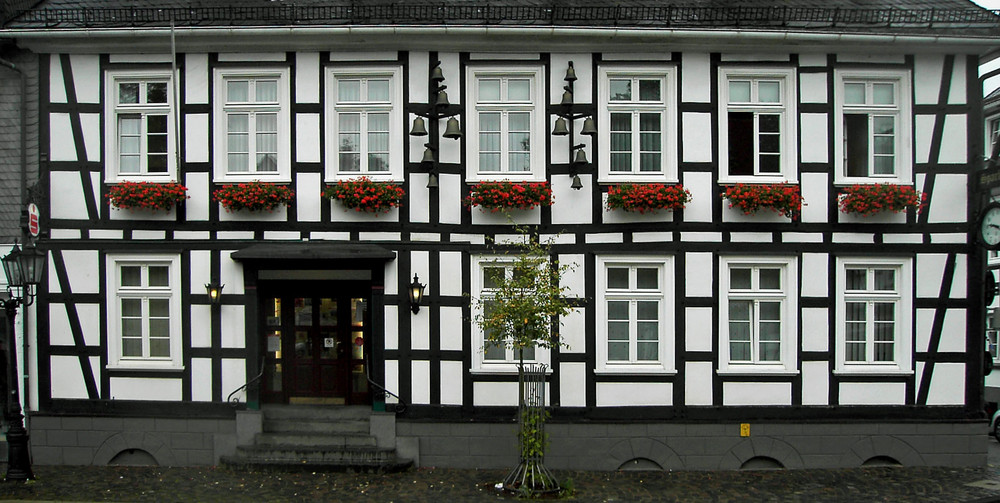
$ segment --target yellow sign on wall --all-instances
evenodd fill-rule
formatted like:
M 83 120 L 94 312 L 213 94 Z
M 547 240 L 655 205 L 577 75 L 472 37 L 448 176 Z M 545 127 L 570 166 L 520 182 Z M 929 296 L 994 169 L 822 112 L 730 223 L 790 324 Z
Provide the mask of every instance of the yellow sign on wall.
M 740 426 L 740 436 L 743 437 L 749 437 L 750 435 L 750 427 L 749 423 L 741 423 Z

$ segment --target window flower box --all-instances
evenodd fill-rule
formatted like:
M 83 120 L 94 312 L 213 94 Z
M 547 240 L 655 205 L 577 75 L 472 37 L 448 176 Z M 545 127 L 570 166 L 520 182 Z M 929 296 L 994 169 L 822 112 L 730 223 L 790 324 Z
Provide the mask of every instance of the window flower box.
M 256 211 L 272 211 L 282 204 L 290 207 L 294 198 L 294 191 L 287 186 L 257 181 L 229 185 L 225 185 L 212 193 L 213 200 L 219 202 L 229 213 L 241 210 Z
M 754 214 L 763 209 L 771 210 L 794 221 L 799 219 L 801 212 L 801 207 L 804 205 L 799 186 L 785 183 L 769 184 L 745 184 L 741 183 L 726 187 L 725 191 L 720 194 L 723 198 L 729 200 L 729 208 L 739 208 L 746 215 Z
M 842 213 L 852 213 L 867 217 L 884 212 L 891 212 L 898 213 L 910 208 L 920 211 L 926 206 L 926 193 L 920 193 L 911 186 L 885 183 L 887 184 L 857 184 L 844 188 L 840 194 L 839 207 Z
M 660 210 L 672 210 L 684 208 L 686 203 L 691 202 L 691 193 L 681 185 L 668 185 L 656 183 L 657 184 L 626 184 L 609 187 L 606 203 L 608 210 L 615 210 L 619 209 L 626 212 L 636 212 L 643 214 Z
M 112 206 L 119 209 L 146 210 L 155 212 L 160 211 L 169 211 L 179 204 L 189 198 L 186 187 L 178 183 L 138 182 L 121 182 L 110 187 L 106 196 Z
M 360 212 L 379 213 L 384 213 L 399 206 L 406 193 L 402 187 L 396 184 L 376 182 L 367 177 L 360 177 L 354 179 L 338 181 L 336 185 L 327 186 L 322 193 L 323 197 L 340 203 L 346 208 Z
M 466 198 L 465 203 L 470 208 L 479 206 L 492 212 L 497 212 L 503 210 L 529 210 L 539 206 L 550 206 L 552 202 L 552 193 L 548 182 L 519 182 L 501 181 L 493 182 L 479 182 L 472 187 L 470 195 Z

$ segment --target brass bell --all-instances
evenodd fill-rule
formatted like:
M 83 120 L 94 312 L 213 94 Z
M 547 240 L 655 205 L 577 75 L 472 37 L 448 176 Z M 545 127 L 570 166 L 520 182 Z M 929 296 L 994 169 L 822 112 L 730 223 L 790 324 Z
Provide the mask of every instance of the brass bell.
M 462 130 L 461 132 L 459 121 L 454 117 L 448 119 L 445 132 L 443 133 L 443 137 L 451 139 L 460 139 L 463 135 Z
M 576 154 L 576 156 L 574 162 L 576 164 L 587 164 L 588 162 L 585 151 L 583 149 L 579 149 Z
M 432 150 L 429 148 L 425 148 L 425 150 L 423 154 L 422 163 L 434 163 L 435 161 L 434 155 Z
M 587 135 L 593 136 L 598 134 L 594 119 L 591 117 L 587 117 L 584 122 L 581 132 L 582 134 Z
M 583 188 L 582 182 L 579 176 L 580 175 L 574 175 L 572 180 L 571 189 L 575 190 L 579 190 Z
M 564 91 L 562 98 L 561 105 L 572 105 L 573 103 L 573 97 L 572 92 L 567 89 L 567 90 Z
M 577 80 L 577 76 L 576 76 L 572 60 L 568 64 L 568 68 L 565 75 L 564 80 L 570 82 Z
M 438 188 L 438 178 L 436 174 L 432 172 L 428 174 L 428 181 L 426 187 L 429 188 Z
M 409 134 L 413 136 L 425 136 L 429 134 L 425 127 L 425 123 L 422 117 L 418 117 L 414 120 L 412 128 Z
M 440 66 L 435 66 L 431 72 L 430 80 L 435 82 L 439 82 L 445 80 L 442 70 Z
M 448 98 L 446 91 L 440 91 L 437 96 L 436 105 L 441 106 L 446 106 L 450 104 Z
M 559 117 L 555 122 L 552 132 L 552 135 L 559 136 L 564 136 L 569 134 L 569 131 L 567 127 L 567 122 L 564 117 Z

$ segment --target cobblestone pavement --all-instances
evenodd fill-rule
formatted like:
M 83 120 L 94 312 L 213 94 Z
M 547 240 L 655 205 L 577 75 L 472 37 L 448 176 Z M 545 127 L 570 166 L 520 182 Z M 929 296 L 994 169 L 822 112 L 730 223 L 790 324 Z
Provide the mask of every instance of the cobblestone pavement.
M 506 474 L 496 470 L 417 469 L 391 474 L 249 471 L 217 467 L 189 468 L 35 466 L 36 480 L 25 483 L 0 483 L 0 499 L 28 501 L 205 502 L 247 501 L 262 502 L 350 502 L 449 503 L 514 500 L 511 496 L 499 494 L 491 487 Z M 568 500 L 582 502 L 885 502 L 920 502 L 977 503 L 1000 502 L 1000 466 L 988 466 L 973 468 L 908 468 L 890 467 L 832 470 L 693 472 L 554 472 L 563 480 L 571 479 L 576 494 Z

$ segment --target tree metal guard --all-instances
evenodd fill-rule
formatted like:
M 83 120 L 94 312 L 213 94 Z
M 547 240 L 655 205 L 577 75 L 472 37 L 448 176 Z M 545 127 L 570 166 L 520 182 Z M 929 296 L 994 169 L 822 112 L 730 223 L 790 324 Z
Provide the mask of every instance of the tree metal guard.
M 503 480 L 503 490 L 523 494 L 541 494 L 558 492 L 561 488 L 556 478 L 544 465 L 544 453 L 546 449 L 547 439 L 544 429 L 544 424 L 548 414 L 545 407 L 545 386 L 546 364 L 524 366 L 519 366 L 519 399 L 518 418 L 519 463 Z

